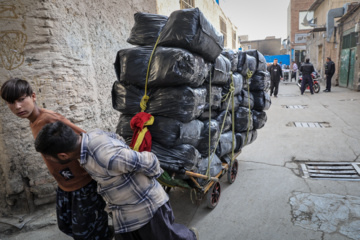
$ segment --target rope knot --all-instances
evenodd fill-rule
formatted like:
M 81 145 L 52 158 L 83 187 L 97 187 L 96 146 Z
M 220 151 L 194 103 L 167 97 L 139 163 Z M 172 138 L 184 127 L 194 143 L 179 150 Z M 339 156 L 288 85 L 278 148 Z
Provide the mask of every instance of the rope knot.
M 149 96 L 145 94 L 142 98 L 140 103 L 141 111 L 143 112 L 145 111 L 147 107 L 147 103 L 149 99 Z

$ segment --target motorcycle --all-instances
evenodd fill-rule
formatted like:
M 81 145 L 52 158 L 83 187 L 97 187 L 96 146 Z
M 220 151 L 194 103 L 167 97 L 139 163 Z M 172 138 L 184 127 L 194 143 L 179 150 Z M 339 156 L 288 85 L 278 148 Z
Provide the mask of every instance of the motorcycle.
M 320 92 L 320 87 L 319 80 L 320 76 L 317 72 L 313 72 L 311 75 L 311 77 L 313 81 L 313 92 L 318 93 Z M 302 77 L 303 79 L 302 75 L 300 75 L 298 81 L 298 83 L 297 84 L 301 92 L 301 87 Z M 310 88 L 308 84 L 306 84 L 305 89 L 306 90 L 310 90 Z

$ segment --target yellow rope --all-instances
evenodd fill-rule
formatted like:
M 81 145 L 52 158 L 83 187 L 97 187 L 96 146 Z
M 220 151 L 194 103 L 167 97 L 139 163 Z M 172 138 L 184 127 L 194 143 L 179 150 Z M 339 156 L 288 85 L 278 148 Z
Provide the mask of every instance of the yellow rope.
M 250 86 L 249 79 L 252 77 L 253 73 L 253 72 L 248 69 L 246 78 L 248 87 L 248 106 L 249 110 L 248 119 L 247 134 L 246 133 L 245 143 L 247 144 L 248 137 L 250 124 L 251 113 L 250 96 L 250 89 L 249 84 Z
M 143 112 L 145 111 L 147 107 L 147 103 L 149 99 L 149 96 L 147 94 L 147 88 L 148 80 L 150 69 L 151 61 L 154 53 L 158 44 L 161 34 L 162 33 L 160 33 L 152 51 L 149 61 L 147 71 L 145 85 L 145 91 L 144 95 L 141 100 L 140 105 L 142 113 Z

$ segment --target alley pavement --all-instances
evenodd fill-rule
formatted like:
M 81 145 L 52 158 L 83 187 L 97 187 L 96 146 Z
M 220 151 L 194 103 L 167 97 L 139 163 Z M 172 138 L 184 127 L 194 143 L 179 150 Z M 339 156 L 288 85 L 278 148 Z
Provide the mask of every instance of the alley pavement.
M 342 163 L 350 165 L 360 162 L 360 92 L 333 86 L 331 93 L 323 93 L 324 85 L 319 93 L 312 95 L 307 91 L 303 96 L 295 83 L 287 83 L 281 82 L 279 90 L 278 98 L 272 98 L 272 106 L 267 112 L 268 120 L 264 128 L 260 129 L 256 141 L 244 148 L 238 157 L 239 171 L 236 180 L 233 184 L 227 183 L 225 175 L 220 181 L 222 191 L 219 203 L 214 210 L 207 209 L 205 201 L 200 204 L 195 204 L 190 190 L 178 188 L 173 189 L 169 193 L 176 221 L 199 230 L 200 239 L 255 240 L 337 240 L 360 239 L 360 181 L 317 179 L 310 177 L 304 178 L 302 167 L 316 163 Z M 65 240 L 69 239 L 56 228 L 55 206 L 48 206 L 34 215 L 23 217 L 28 221 L 22 226 L 22 230 L 12 235 L 0 235 L 0 240 L 31 240 L 50 239 Z M 319 127 L 296 127 L 296 123 L 302 123 L 319 123 Z

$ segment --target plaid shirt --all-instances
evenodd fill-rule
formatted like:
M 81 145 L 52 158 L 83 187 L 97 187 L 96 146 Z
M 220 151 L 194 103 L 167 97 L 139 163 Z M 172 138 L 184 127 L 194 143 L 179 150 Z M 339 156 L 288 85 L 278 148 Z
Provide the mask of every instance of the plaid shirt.
M 149 222 L 159 207 L 166 203 L 169 199 L 167 195 L 161 186 L 156 180 L 162 173 L 158 159 L 153 153 L 147 152 L 138 152 L 134 151 L 128 147 L 123 139 L 116 134 L 96 129 L 89 132 L 81 134 L 82 138 L 80 163 L 98 184 L 98 192 L 104 199 L 113 213 L 113 221 L 115 232 L 118 233 L 132 232 L 140 228 Z

